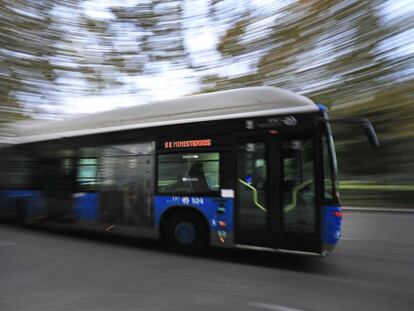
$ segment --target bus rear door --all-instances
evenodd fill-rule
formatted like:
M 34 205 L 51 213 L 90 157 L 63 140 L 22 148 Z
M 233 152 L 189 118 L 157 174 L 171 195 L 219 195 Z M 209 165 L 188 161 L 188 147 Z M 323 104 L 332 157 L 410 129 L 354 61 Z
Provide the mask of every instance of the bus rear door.
M 276 200 L 280 197 L 275 192 L 280 186 L 276 176 L 280 176 L 280 165 L 276 164 L 281 161 L 278 157 L 280 144 L 278 136 L 272 136 L 267 132 L 259 131 L 240 134 L 236 134 L 235 146 L 236 152 L 236 193 L 235 226 L 234 239 L 236 244 L 265 247 L 275 247 L 275 245 L 280 245 L 282 221 L 281 208 L 281 201 Z

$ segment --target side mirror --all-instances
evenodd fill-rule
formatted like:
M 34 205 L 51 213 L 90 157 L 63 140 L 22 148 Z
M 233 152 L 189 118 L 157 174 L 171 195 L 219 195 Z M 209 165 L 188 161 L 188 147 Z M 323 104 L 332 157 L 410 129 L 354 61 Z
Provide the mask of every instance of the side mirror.
M 362 127 L 369 142 L 372 147 L 379 147 L 379 141 L 376 134 L 375 130 L 372 124 L 368 119 L 362 118 L 358 120 L 359 125 Z
M 368 119 L 364 118 L 346 119 L 348 118 L 340 119 L 326 119 L 320 118 L 325 122 L 333 123 L 348 124 L 354 125 L 356 124 L 360 126 L 363 129 L 369 143 L 372 147 L 379 147 L 379 141 L 376 134 L 375 130 L 372 124 Z

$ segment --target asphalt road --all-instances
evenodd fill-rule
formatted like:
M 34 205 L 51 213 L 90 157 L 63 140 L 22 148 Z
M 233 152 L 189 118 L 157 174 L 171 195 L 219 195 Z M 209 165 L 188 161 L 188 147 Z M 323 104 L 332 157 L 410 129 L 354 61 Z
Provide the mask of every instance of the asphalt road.
M 333 255 L 324 258 L 291 256 L 271 253 L 227 250 L 215 250 L 203 257 L 192 257 L 168 253 L 162 250 L 158 243 L 120 238 L 100 238 L 58 234 L 0 225 L 0 311 L 55 310 L 86 310 L 90 311 L 125 310 L 272 310 L 280 311 L 343 310 L 414 310 L 414 214 L 404 213 L 383 213 L 345 212 L 343 239 Z

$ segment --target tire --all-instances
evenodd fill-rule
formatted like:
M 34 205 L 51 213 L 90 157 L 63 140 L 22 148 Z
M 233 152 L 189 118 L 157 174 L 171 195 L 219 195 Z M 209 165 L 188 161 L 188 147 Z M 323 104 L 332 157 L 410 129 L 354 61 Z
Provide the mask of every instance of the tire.
M 205 220 L 200 216 L 194 213 L 184 212 L 175 212 L 165 220 L 163 231 L 163 239 L 168 249 L 177 252 L 189 254 L 199 254 L 205 251 L 208 246 L 208 233 L 209 231 Z

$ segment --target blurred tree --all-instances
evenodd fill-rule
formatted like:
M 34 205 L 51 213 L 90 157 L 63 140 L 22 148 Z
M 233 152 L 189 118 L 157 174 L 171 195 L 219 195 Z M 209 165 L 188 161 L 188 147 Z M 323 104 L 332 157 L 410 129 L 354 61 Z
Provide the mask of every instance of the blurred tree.
M 229 27 L 218 43 L 216 48 L 221 52 L 223 64 L 228 56 L 240 60 L 250 57 L 254 53 L 259 56 L 254 70 L 242 76 L 234 77 L 223 71 L 218 74 L 206 76 L 202 81 L 205 91 L 264 84 L 286 88 L 308 96 L 331 107 L 333 116 L 348 116 L 370 117 L 377 129 L 382 144 L 380 153 L 369 149 L 361 132 L 347 128 L 335 127 L 343 177 L 348 178 L 380 179 L 384 182 L 414 181 L 414 159 L 409 155 L 414 149 L 414 144 L 408 141 L 414 136 L 414 107 L 411 102 L 414 91 L 414 79 L 412 75 L 414 68 L 414 40 L 408 39 L 410 30 L 414 29 L 414 20 L 412 12 L 399 12 L 398 18 L 391 19 L 388 15 L 395 15 L 390 2 L 373 0 L 365 1 L 308 0 L 292 2 L 284 6 L 280 6 L 272 13 L 277 17 L 270 24 L 270 32 L 265 36 L 261 35 L 257 29 L 258 20 L 267 20 L 262 11 L 252 10 L 248 12 L 249 19 L 242 19 Z M 361 151 L 370 160 L 362 165 L 354 165 L 362 160 Z M 253 37 L 250 30 L 254 28 L 257 32 L 253 40 L 245 39 Z M 407 43 L 411 48 L 405 47 Z
M 116 15 L 117 23 L 133 23 L 141 34 L 139 38 L 136 42 L 135 48 L 132 53 L 139 54 L 137 69 L 136 73 L 154 74 L 163 70 L 163 64 L 170 62 L 176 66 L 185 68 L 190 66 L 184 44 L 183 23 L 183 0 L 169 0 L 167 1 L 153 0 L 152 1 L 140 2 L 133 8 L 119 7 L 113 7 L 112 12 Z M 130 64 L 124 63 L 121 67 L 130 72 Z
M 224 56 L 230 56 L 234 57 L 244 53 L 243 46 L 240 42 L 241 38 L 246 32 L 246 26 L 249 22 L 248 17 L 236 22 L 233 26 L 228 29 L 223 37 L 222 37 L 220 42 L 217 47 L 218 51 Z
M 135 7 L 127 6 L 112 7 L 103 16 L 92 14 L 84 7 L 87 1 L 79 0 L 70 2 L 59 0 L 24 0 L 20 1 L 0 0 L 0 41 L 2 45 L 0 52 L 0 97 L 2 101 L 0 122 L 10 121 L 36 114 L 61 116 L 63 112 L 62 102 L 70 101 L 77 97 L 95 95 L 137 94 L 139 89 L 130 77 L 159 73 L 169 67 L 184 68 L 190 67 L 184 45 L 182 0 L 164 1 L 155 0 L 137 3 Z
M 346 128 L 336 128 L 338 150 L 344 178 L 380 179 L 390 182 L 414 182 L 414 159 L 410 156 L 414 148 L 414 107 L 412 103 L 414 92 L 414 21 L 413 10 L 395 1 L 370 0 L 364 1 L 320 0 L 267 1 L 260 5 L 258 1 L 211 0 L 202 2 L 178 0 L 147 0 L 125 5 L 121 2 L 116 6 L 106 5 L 105 12 L 99 12 L 100 1 L 26 0 L 0 0 L 0 123 L 23 118 L 40 113 L 60 116 L 63 112 L 60 104 L 83 96 L 137 94 L 144 88 L 137 82 L 136 77 L 153 77 L 169 71 L 182 69 L 200 84 L 200 93 L 245 86 L 266 85 L 282 87 L 308 96 L 329 106 L 333 116 L 365 116 L 371 118 L 378 131 L 382 145 L 381 152 L 372 151 L 365 146 L 364 138 L 356 131 Z M 354 150 L 366 153 L 369 160 L 365 165 L 354 165 L 362 159 Z M 206 42 L 216 42 L 208 51 Z M 93 9 L 85 9 L 89 2 Z
M 53 66 L 44 57 L 50 55 L 53 43 L 58 37 L 55 32 L 48 31 L 50 24 L 50 20 L 48 13 L 53 0 L 48 1 L 34 2 L 28 9 L 24 3 L 8 0 L 2 0 L 0 3 L 0 40 L 1 44 L 0 57 L 0 87 L 1 109 L 2 113 L 0 117 L 0 122 L 6 122 L 26 118 L 19 96 L 35 96 L 41 100 L 45 100 L 41 92 L 41 85 L 46 81 L 53 81 L 56 77 L 53 70 Z

